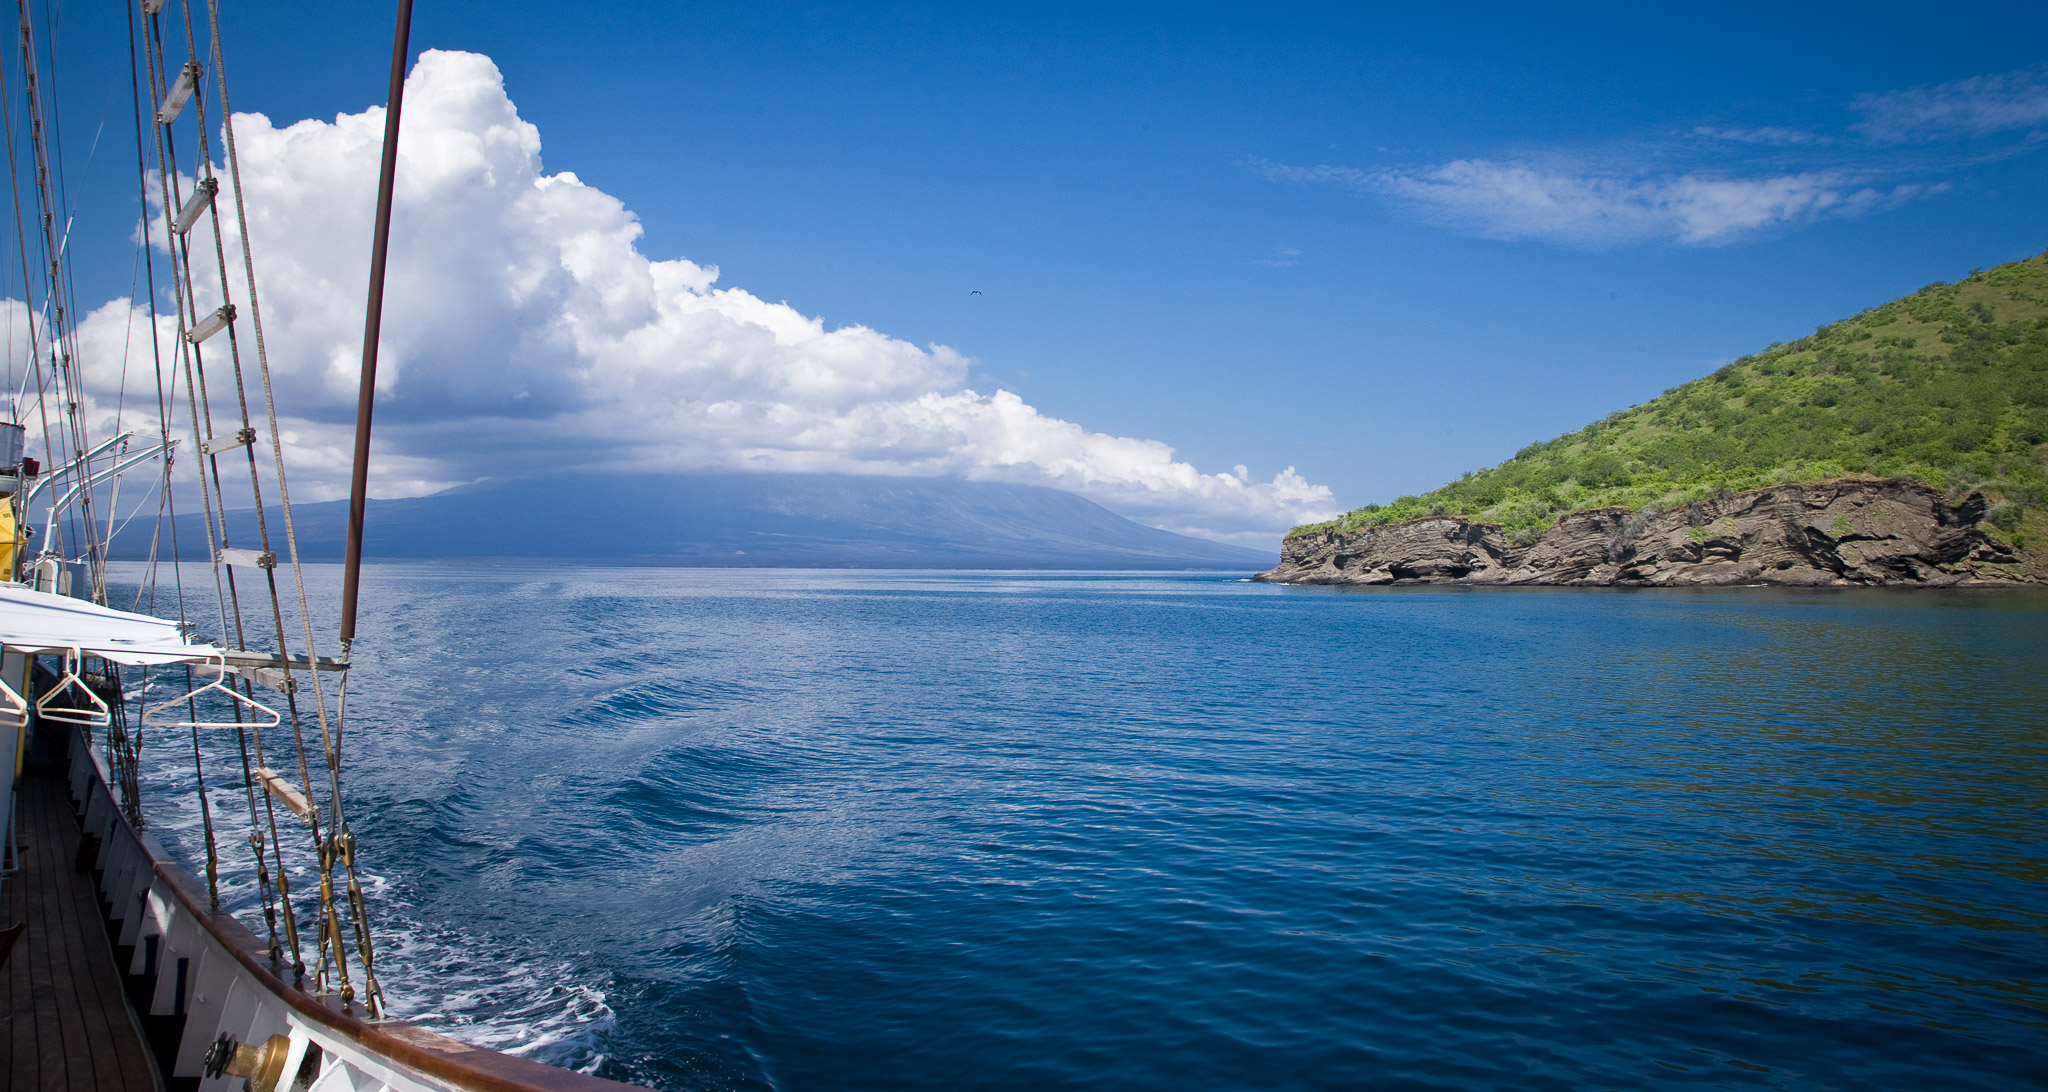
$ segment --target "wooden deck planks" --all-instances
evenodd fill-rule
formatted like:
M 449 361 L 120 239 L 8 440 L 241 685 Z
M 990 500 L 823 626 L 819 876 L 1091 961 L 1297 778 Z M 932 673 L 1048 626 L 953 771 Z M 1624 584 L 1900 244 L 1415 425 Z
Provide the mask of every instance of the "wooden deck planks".
M 30 925 L 0 974 L 5 990 L 7 1027 L 0 1038 L 9 1056 L 0 1066 L 7 1092 L 58 1092 L 71 1089 L 152 1090 L 159 1088 L 141 1034 L 128 1005 L 91 878 L 74 868 L 80 834 L 61 780 L 31 774 L 22 781 L 18 817 L 21 842 L 28 844 L 19 874 L 6 878 L 0 924 L 26 920 Z

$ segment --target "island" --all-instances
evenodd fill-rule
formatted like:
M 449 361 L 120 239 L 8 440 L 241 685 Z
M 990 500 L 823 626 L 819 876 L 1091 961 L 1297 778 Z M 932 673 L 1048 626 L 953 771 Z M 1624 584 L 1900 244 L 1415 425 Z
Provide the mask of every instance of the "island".
M 1254 579 L 1276 583 L 1681 586 L 1750 584 L 1941 586 L 2048 582 L 2048 253 L 1940 283 L 1765 350 L 1568 435 L 1531 445 L 1507 461 L 1420 495 L 1356 509 L 1333 521 L 1294 528 L 1283 542 L 1281 564 Z

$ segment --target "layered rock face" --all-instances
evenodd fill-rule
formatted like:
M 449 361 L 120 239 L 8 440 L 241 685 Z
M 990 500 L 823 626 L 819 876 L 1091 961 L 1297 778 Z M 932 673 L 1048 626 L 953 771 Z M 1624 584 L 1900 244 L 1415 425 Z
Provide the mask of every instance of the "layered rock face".
M 1934 489 L 1915 481 L 1840 480 L 1815 484 L 1774 486 L 1660 511 L 1637 513 L 1619 506 L 1571 513 L 1530 543 L 1510 546 L 1500 527 L 1452 517 L 1434 517 L 1358 530 L 1292 536 L 1283 543 L 1281 565 L 1254 578 L 1266 582 L 1319 584 L 1465 583 L 1472 584 L 1617 586 L 1802 585 L 1947 585 L 2042 582 L 2042 573 L 1988 534 L 1981 524 L 1987 506 L 1979 495 L 1950 507 Z

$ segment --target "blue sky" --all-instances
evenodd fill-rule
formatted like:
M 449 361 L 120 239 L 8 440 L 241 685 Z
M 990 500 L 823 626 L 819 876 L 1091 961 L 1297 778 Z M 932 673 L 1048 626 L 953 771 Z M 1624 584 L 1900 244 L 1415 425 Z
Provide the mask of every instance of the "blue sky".
M 1526 6 L 1413 10 L 1162 8 L 583 5 L 420 2 L 413 50 L 467 51 L 492 59 L 550 174 L 568 171 L 639 218 L 639 254 L 717 267 L 718 282 L 801 313 L 970 357 L 935 387 L 1012 392 L 1039 415 L 1109 437 L 1161 442 L 1198 471 L 1264 483 L 1289 466 L 1330 495 L 1233 514 L 1033 471 L 1152 523 L 1248 540 L 1314 507 L 1349 507 L 1422 490 L 1702 374 L 1730 359 L 1929 283 L 2048 249 L 2048 8 L 2039 5 L 1739 7 L 1665 14 L 1630 5 L 1558 15 Z M 133 262 L 134 173 L 123 24 L 75 4 L 62 12 L 58 46 L 68 187 L 80 209 L 125 200 L 125 214 L 78 227 L 79 302 L 127 295 Z M 289 9 L 225 11 L 234 106 L 286 123 L 360 113 L 383 97 L 390 33 L 384 5 L 291 5 Z M 474 464 L 416 471 L 420 482 L 473 478 Z M 103 108 L 102 146 L 85 162 Z

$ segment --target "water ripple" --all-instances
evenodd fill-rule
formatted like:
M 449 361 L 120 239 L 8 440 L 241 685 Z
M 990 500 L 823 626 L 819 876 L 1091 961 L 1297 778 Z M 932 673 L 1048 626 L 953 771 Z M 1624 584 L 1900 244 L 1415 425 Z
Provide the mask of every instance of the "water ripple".
M 374 568 L 353 704 L 352 782 L 389 941 L 389 987 L 418 1019 L 481 1043 L 533 1042 L 540 1057 L 666 1088 L 1566 1088 L 1671 1085 L 1805 1089 L 2038 1087 L 2048 1050 L 2048 597 L 2016 593 L 1285 589 L 1199 576 L 416 567 Z M 177 834 L 180 781 L 155 781 Z

